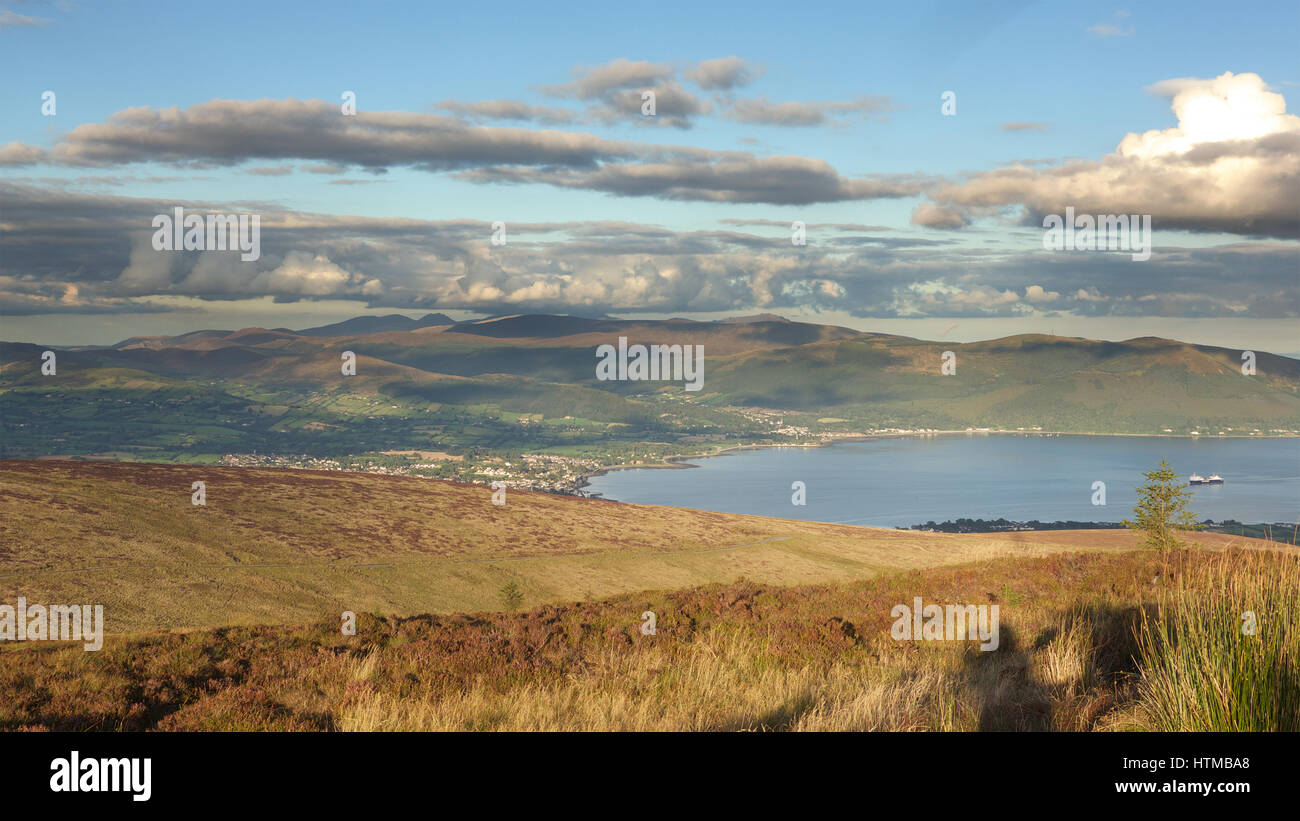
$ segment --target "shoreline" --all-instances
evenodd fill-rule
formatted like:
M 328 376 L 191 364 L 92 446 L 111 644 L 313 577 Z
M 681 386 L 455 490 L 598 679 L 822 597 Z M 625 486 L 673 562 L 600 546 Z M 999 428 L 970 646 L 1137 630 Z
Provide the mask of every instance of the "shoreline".
M 571 491 L 577 493 L 590 486 L 590 479 L 620 470 L 638 470 L 687 469 L 701 467 L 687 462 L 691 460 L 713 458 L 737 451 L 758 449 L 813 448 L 829 447 L 837 444 L 899 438 L 962 435 L 1010 435 L 1055 437 L 1066 436 L 1164 438 L 1205 439 L 1300 439 L 1300 434 L 1263 434 L 1255 436 L 1234 436 L 1177 434 L 1173 433 L 1108 433 L 1086 432 L 999 430 L 964 430 L 935 430 L 885 433 L 830 437 L 813 442 L 801 443 L 743 444 L 727 446 L 710 453 L 667 456 L 661 463 L 605 465 L 577 477 Z M 604 498 L 598 494 L 589 498 Z

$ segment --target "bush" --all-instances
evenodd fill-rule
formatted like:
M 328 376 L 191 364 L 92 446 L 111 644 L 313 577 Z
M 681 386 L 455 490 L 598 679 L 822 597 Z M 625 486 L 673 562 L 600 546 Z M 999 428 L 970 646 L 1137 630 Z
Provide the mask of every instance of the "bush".
M 516 582 L 510 581 L 502 586 L 498 591 L 503 608 L 509 611 L 514 611 L 518 609 L 522 603 L 523 599 L 523 595 Z

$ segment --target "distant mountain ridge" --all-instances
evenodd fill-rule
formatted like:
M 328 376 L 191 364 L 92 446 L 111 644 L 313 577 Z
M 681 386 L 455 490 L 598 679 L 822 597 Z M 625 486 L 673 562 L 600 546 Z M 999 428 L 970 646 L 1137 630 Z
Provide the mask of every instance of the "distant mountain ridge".
M 526 314 L 453 322 L 439 313 L 420 317 L 361 317 L 301 331 L 257 328 L 132 338 L 114 346 L 59 349 L 57 378 L 41 374 L 42 345 L 0 342 L 0 419 L 6 439 L 0 454 L 86 453 L 110 450 L 102 440 L 151 451 L 201 442 L 205 453 L 293 448 L 306 453 L 328 441 L 332 452 L 368 450 L 380 443 L 363 432 L 369 424 L 384 429 L 384 447 L 435 449 L 454 430 L 461 445 L 601 443 L 615 436 L 653 442 L 697 441 L 782 430 L 793 437 L 887 429 L 978 429 L 1110 433 L 1267 433 L 1300 429 L 1300 361 L 1256 350 L 1256 374 L 1242 373 L 1242 351 L 1147 337 L 1118 342 L 1028 334 L 975 342 L 929 341 L 763 315 L 727 321 L 641 320 Z M 602 381 L 595 376 L 596 349 L 623 336 L 632 344 L 703 345 L 703 389 L 686 396 L 683 381 Z M 340 372 L 344 352 L 355 355 L 356 373 Z M 942 363 L 951 356 L 955 369 L 946 374 Z
M 327 325 L 293 331 L 281 328 L 274 330 L 285 331 L 306 336 L 326 337 L 370 334 L 397 331 L 406 331 L 442 325 L 455 325 L 456 321 L 441 313 L 429 313 L 419 319 L 414 319 L 398 314 L 379 316 L 359 316 L 339 322 Z

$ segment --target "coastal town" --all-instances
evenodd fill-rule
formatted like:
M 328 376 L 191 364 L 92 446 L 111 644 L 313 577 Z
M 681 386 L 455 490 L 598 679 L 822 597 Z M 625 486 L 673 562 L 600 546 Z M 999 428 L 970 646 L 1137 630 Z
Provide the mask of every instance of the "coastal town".
M 473 457 L 443 453 L 409 451 L 369 454 L 337 459 L 318 458 L 307 455 L 270 455 L 247 453 L 224 454 L 218 463 L 225 466 L 361 472 L 395 476 L 408 476 L 489 485 L 494 482 L 505 482 L 507 487 L 573 495 L 586 495 L 581 489 L 585 478 L 603 467 L 600 460 L 558 456 L 550 454 L 523 454 L 516 457 L 490 456 Z
M 824 428 L 846 420 L 818 418 L 815 431 L 809 424 L 787 424 L 784 413 L 756 407 L 741 412 L 770 431 L 768 435 L 737 439 L 692 435 L 680 436 L 675 444 L 644 442 L 582 456 L 540 452 L 500 453 L 471 448 L 461 453 L 421 450 L 391 450 L 329 459 L 302 454 L 225 453 L 217 463 L 226 466 L 358 472 L 437 479 L 485 485 L 503 481 L 507 487 L 567 495 L 588 496 L 587 479 L 604 471 L 640 467 L 682 467 L 684 462 L 742 449 L 774 447 L 820 447 L 841 442 L 903 437 L 932 437 L 944 435 L 1008 435 L 1039 436 L 1086 435 L 1044 431 L 1042 426 L 1010 428 L 970 427 L 958 431 L 923 428 L 869 428 L 858 430 L 828 430 Z M 1220 431 L 1164 432 L 1168 436 L 1252 436 L 1291 437 L 1300 435 L 1300 431 L 1282 428 L 1265 431 L 1226 428 Z

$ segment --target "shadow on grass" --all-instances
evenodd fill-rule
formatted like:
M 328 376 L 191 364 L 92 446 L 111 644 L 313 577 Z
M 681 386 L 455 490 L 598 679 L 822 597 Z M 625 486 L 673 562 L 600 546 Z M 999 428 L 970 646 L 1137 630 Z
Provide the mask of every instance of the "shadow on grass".
M 1138 648 L 1134 629 L 1141 619 L 1142 608 L 1091 606 L 1069 612 L 1057 625 L 1041 631 L 1027 644 L 1012 624 L 1001 623 L 999 649 L 987 652 L 972 649 L 964 655 L 963 673 L 966 692 L 973 694 L 979 712 L 976 727 L 979 731 L 1039 731 L 1092 730 L 1103 716 L 1133 700 L 1132 684 L 1138 673 Z M 1042 674 L 1043 661 L 1055 643 L 1072 634 L 1084 637 L 1083 645 L 1069 658 L 1070 674 L 1056 680 L 1045 680 Z

